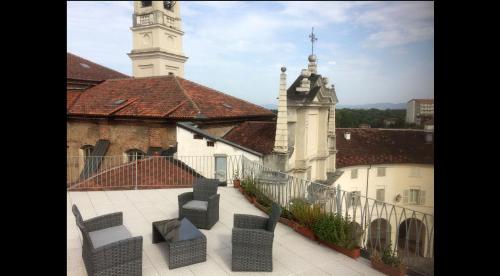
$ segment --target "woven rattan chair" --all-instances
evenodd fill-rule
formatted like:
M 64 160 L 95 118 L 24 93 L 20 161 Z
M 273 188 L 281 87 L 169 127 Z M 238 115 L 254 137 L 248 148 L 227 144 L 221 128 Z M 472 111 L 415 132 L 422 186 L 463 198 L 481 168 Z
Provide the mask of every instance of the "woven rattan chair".
M 267 271 L 271 272 L 273 269 L 272 256 L 272 252 L 274 233 L 275 228 L 282 210 L 279 205 L 273 202 L 271 214 L 268 218 L 258 216 L 239 214 L 234 214 L 234 227 L 232 231 L 232 271 Z
M 216 193 L 220 182 L 216 179 L 198 178 L 193 184 L 193 191 L 184 193 L 178 196 L 179 214 L 179 220 L 185 217 L 194 225 L 198 228 L 207 229 L 211 229 L 214 224 L 219 220 L 219 203 L 220 195 Z
M 103 215 L 89 219 L 84 221 L 76 205 L 73 205 L 72 210 L 75 216 L 77 225 L 81 231 L 83 240 L 82 251 L 82 255 L 88 276 L 135 275 L 142 275 L 142 246 L 143 240 L 142 236 L 133 237 L 123 224 L 123 216 L 121 212 Z

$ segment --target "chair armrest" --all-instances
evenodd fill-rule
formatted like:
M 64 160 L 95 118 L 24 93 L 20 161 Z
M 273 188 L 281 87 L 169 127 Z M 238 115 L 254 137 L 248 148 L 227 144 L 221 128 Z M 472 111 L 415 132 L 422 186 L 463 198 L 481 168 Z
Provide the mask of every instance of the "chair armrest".
M 84 226 L 86 231 L 90 232 L 94 231 L 111 227 L 118 226 L 123 224 L 123 213 L 121 212 L 114 212 L 116 213 L 107 214 L 92 218 L 85 221 L 83 221 Z
M 179 209 L 181 209 L 183 205 L 187 203 L 189 201 L 193 200 L 193 192 L 187 192 L 179 195 L 178 196 Z
M 209 210 L 213 208 L 217 208 L 219 206 L 220 194 L 217 194 L 210 196 L 208 200 L 208 204 L 207 209 Z
M 272 245 L 274 236 L 274 233 L 263 229 L 252 229 L 236 228 L 236 227 L 232 229 L 232 242 L 233 246 L 239 243 L 254 244 L 261 245 L 265 247 Z
M 138 236 L 122 240 L 111 243 L 97 248 L 92 248 L 91 260 L 93 263 L 95 270 L 99 270 L 138 259 L 142 259 L 142 254 L 143 236 Z
M 243 214 L 234 214 L 234 227 L 237 228 L 258 229 L 263 229 L 267 226 L 268 218 L 263 217 L 259 216 Z

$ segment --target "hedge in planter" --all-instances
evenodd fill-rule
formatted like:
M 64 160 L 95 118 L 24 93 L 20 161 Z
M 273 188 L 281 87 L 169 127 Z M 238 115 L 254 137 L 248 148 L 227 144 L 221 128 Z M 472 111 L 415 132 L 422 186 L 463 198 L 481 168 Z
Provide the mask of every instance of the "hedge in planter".
M 290 201 L 290 212 L 292 213 L 298 224 L 294 229 L 297 232 L 313 240 L 316 240 L 312 227 L 320 217 L 322 213 L 320 207 L 317 205 L 308 203 L 305 199 L 297 198 Z
M 339 214 L 332 215 L 330 214 L 322 214 L 313 226 L 313 229 L 316 236 L 328 246 L 340 252 L 353 258 L 356 258 L 360 256 L 359 246 L 361 237 L 363 232 L 358 229 L 350 220 L 349 217 L 345 218 Z
M 406 275 L 406 265 L 403 264 L 401 258 L 397 256 L 396 252 L 391 249 L 391 243 L 386 247 L 385 247 L 382 253 L 382 257 L 376 250 L 372 255 L 371 259 L 372 267 L 379 271 L 380 271 L 388 275 L 401 276 Z

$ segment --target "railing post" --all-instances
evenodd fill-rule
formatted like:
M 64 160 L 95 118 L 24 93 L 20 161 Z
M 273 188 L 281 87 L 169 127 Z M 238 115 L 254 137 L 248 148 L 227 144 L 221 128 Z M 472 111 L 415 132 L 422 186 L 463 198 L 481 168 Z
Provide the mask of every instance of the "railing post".
M 135 162 L 135 190 L 137 190 L 138 182 L 138 159 L 136 155 Z

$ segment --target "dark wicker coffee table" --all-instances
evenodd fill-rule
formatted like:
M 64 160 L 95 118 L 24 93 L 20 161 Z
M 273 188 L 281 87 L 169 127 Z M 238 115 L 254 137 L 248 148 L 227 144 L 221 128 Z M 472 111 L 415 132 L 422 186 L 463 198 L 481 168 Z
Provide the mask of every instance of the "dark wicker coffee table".
M 174 219 L 152 222 L 153 243 L 167 242 L 168 267 L 171 269 L 189 265 L 206 261 L 206 236 L 199 230 L 187 219 L 183 218 L 182 220 Z

